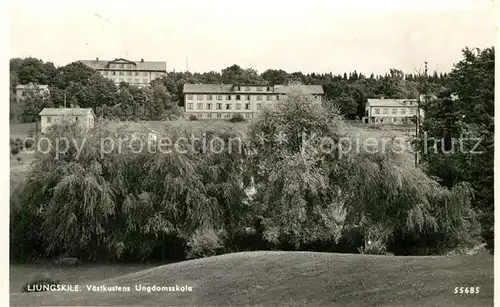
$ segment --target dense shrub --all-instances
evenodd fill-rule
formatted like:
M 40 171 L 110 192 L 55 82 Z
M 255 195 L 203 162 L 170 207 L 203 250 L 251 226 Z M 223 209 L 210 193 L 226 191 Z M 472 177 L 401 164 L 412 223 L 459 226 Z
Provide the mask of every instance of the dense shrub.
M 193 234 L 187 243 L 186 258 L 189 259 L 193 259 L 213 256 L 218 254 L 222 252 L 224 247 L 224 241 L 223 239 L 224 235 L 222 231 L 217 232 L 212 229 L 207 230 L 199 230 Z
M 197 116 L 193 115 L 189 115 L 188 119 L 189 117 L 189 120 L 194 121 L 198 120 Z
M 245 119 L 241 113 L 235 113 L 229 121 L 234 123 L 239 122 L 245 122 Z
M 378 241 L 370 241 L 366 242 L 365 246 L 359 247 L 358 250 L 360 254 L 365 254 L 382 255 L 386 254 L 387 250 L 384 243 L 382 241 L 376 240 Z
M 11 145 L 11 149 L 10 151 L 12 155 L 17 155 L 20 151 L 19 147 L 17 145 L 13 145 L 12 147 Z
M 34 140 L 32 139 L 28 139 L 24 141 L 24 144 L 25 148 L 29 149 L 30 148 L 33 146 L 34 142 Z

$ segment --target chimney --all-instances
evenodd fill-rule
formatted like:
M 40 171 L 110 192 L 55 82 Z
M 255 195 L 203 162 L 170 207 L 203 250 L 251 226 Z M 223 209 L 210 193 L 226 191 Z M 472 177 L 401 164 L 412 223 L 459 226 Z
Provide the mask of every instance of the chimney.
M 144 62 L 144 60 L 145 59 L 141 58 L 141 62 Z
M 99 59 L 100 58 L 96 57 L 96 61 L 99 61 Z

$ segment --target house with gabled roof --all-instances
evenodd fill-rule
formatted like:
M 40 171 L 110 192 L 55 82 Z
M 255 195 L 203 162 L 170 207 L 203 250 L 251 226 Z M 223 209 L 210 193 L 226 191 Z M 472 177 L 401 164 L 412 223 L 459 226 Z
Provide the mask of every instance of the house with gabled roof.
M 95 116 L 94 112 L 92 108 L 82 108 L 76 107 L 68 108 L 64 108 L 45 108 L 38 114 L 41 118 L 41 132 L 44 133 L 48 132 L 53 125 L 64 122 L 64 121 L 77 122 L 85 130 L 93 128 L 95 124 Z
M 167 65 L 165 61 L 146 61 L 142 59 L 138 61 L 134 61 L 122 58 L 116 58 L 113 60 L 100 60 L 97 57 L 96 60 L 81 60 L 80 62 L 89 67 L 96 70 L 104 76 L 118 84 L 125 82 L 131 85 L 142 86 L 148 86 L 151 81 L 162 76 L 166 75 Z

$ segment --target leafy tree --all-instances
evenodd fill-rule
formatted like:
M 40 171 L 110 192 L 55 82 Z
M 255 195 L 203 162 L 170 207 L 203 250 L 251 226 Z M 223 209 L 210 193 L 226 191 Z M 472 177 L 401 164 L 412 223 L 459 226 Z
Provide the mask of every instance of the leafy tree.
M 427 114 L 424 121 L 422 130 L 435 137 L 442 138 L 449 143 L 445 144 L 450 147 L 449 140 L 450 136 L 457 138 L 461 135 L 465 138 L 463 148 L 468 152 L 476 145 L 475 137 L 481 141 L 475 151 L 482 154 L 475 154 L 458 150 L 451 154 L 441 153 L 424 155 L 423 159 L 429 174 L 438 177 L 448 186 L 458 182 L 470 182 L 475 191 L 474 206 L 480 213 L 480 218 L 483 230 L 483 236 L 488 240 L 488 244 L 492 249 L 493 237 L 493 222 L 494 202 L 493 195 L 494 115 L 494 48 L 489 48 L 482 50 L 465 48 L 463 52 L 463 59 L 455 65 L 453 71 L 447 76 L 450 92 L 442 94 L 438 101 L 432 101 L 423 106 Z M 452 100 L 450 93 L 456 94 L 456 98 Z
M 262 78 L 270 84 L 288 84 L 289 80 L 289 76 L 287 72 L 283 70 L 279 70 L 269 69 L 262 73 Z

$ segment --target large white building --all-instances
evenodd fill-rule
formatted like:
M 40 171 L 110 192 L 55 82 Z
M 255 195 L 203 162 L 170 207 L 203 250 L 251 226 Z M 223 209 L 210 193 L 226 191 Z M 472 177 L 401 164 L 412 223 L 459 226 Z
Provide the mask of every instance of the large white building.
M 391 99 L 383 98 L 381 99 L 369 99 L 366 105 L 365 118 L 365 122 L 372 123 L 382 123 L 393 124 L 410 123 L 412 119 L 416 116 L 417 112 L 418 103 L 417 99 Z M 423 110 L 420 108 L 420 117 L 423 118 Z
M 271 105 L 274 101 L 278 101 L 282 97 L 290 91 L 291 87 L 286 85 L 250 85 L 242 84 L 238 85 L 226 84 L 184 84 L 185 111 L 184 116 L 186 117 L 195 116 L 199 119 L 229 119 L 237 113 L 241 114 L 247 119 L 252 119 L 257 112 L 267 105 Z M 294 85 L 305 93 L 313 95 L 320 102 L 324 93 L 322 85 Z
M 105 77 L 113 81 L 118 85 L 122 82 L 126 82 L 132 85 L 141 86 L 148 86 L 151 81 L 164 75 L 166 75 L 166 62 L 156 61 L 145 61 L 142 59 L 139 61 L 133 61 L 121 58 L 118 58 L 114 60 L 100 60 L 97 57 L 96 60 L 80 60 L 81 63 L 100 72 Z

